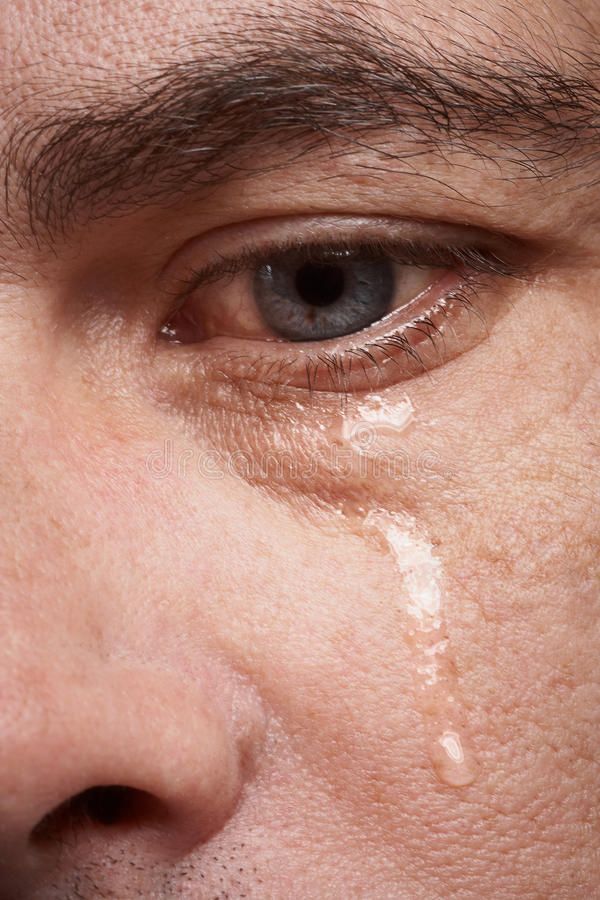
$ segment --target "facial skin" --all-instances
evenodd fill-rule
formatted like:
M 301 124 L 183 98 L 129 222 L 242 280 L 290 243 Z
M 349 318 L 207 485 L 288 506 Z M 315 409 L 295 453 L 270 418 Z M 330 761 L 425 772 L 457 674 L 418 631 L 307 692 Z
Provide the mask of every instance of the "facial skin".
M 600 12 L 595 2 L 492 3 L 355 4 L 258 6 L 236 3 L 20 0 L 2 13 L 0 131 L 6 188 L 0 212 L 2 519 L 0 538 L 0 895 L 7 898 L 407 898 L 588 898 L 600 889 L 598 817 L 598 389 Z M 189 273 L 252 241 L 392 229 L 418 241 L 477 244 L 515 270 L 481 273 L 468 309 L 449 313 L 444 346 L 421 342 L 422 365 L 402 352 L 340 378 L 322 365 L 307 385 L 306 346 L 263 341 L 244 273 L 210 281 L 188 301 L 213 324 L 218 341 L 169 342 L 159 336 Z M 351 58 L 348 41 L 383 52 L 387 49 L 462 84 L 463 95 L 441 85 L 425 100 L 415 87 L 346 88 L 330 106 L 275 92 L 298 67 Z M 409 525 L 439 563 L 447 677 L 433 698 L 423 687 L 407 572 L 365 521 L 373 511 Z M 401 460 L 394 472 L 352 446 L 343 424 L 361 422 L 374 393 L 393 409 L 408 398 L 415 414 L 407 428 L 378 434 L 385 459 Z M 450 703 L 478 772 L 469 785 L 441 781 L 430 756 L 432 732 L 444 726 Z M 160 128 L 172 86 L 158 72 L 177 62 L 199 79 L 171 115 L 172 143 L 187 169 L 165 175 Z M 237 101 L 206 120 L 212 81 L 237 72 Z M 130 169 L 115 200 L 117 119 L 130 154 Z M 533 89 L 552 65 L 564 79 L 561 102 Z M 73 129 L 58 150 L 43 150 L 86 107 L 97 125 Z M 350 116 L 377 108 L 379 128 L 351 129 Z M 457 58 L 482 71 L 467 94 Z M 237 154 L 236 122 L 247 124 L 250 148 Z M 534 90 L 529 111 L 514 96 Z M 529 76 L 514 85 L 515 59 Z M 457 266 L 445 265 L 444 279 L 457 281 Z M 151 95 L 146 117 L 134 107 Z

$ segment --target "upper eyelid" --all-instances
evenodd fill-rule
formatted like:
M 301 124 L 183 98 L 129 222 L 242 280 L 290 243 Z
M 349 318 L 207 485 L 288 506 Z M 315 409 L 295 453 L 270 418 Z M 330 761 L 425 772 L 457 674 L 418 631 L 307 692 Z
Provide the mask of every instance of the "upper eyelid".
M 470 245 L 466 243 L 454 244 L 437 241 L 367 239 L 357 238 L 280 242 L 273 240 L 262 246 L 250 247 L 246 245 L 238 253 L 220 256 L 219 260 L 199 269 L 193 269 L 181 280 L 178 293 L 185 296 L 204 284 L 214 283 L 252 269 L 265 262 L 269 256 L 277 256 L 293 251 L 305 253 L 309 260 L 311 253 L 340 250 L 376 252 L 387 256 L 400 264 L 424 267 L 439 267 L 461 265 L 473 273 L 490 274 L 507 277 L 516 277 L 524 275 L 525 267 L 522 260 L 500 256 L 493 248 L 487 248 L 481 243 Z
M 387 246 L 444 248 L 453 247 L 461 249 L 478 247 L 489 255 L 493 250 L 507 263 L 519 268 L 533 256 L 534 247 L 530 242 L 502 230 L 490 230 L 476 224 L 433 218 L 346 211 L 325 212 L 293 212 L 232 221 L 189 237 L 169 257 L 158 274 L 158 282 L 162 289 L 174 294 L 185 286 L 184 282 L 201 273 L 206 276 L 208 269 L 217 268 L 215 261 L 221 264 L 238 258 L 242 252 L 249 250 L 256 256 L 269 250 L 277 252 L 308 245 L 340 244 L 353 245 L 377 240 Z

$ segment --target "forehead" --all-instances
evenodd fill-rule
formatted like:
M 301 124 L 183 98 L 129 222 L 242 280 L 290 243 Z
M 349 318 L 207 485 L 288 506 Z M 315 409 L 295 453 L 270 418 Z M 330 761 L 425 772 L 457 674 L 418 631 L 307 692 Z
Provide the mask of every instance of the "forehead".
M 492 161 L 509 158 L 529 168 L 539 161 L 559 163 L 576 152 L 588 162 L 597 155 L 597 28 L 584 7 L 565 0 L 485 7 L 467 0 L 428 0 L 416 7 L 389 0 L 384 4 L 347 2 L 198 4 L 183 0 L 166 6 L 154 0 L 145 3 L 26 0 L 11 8 L 4 27 L 6 62 L 0 69 L 0 157 L 7 220 L 19 220 L 19 234 L 58 233 L 78 216 L 93 217 L 159 199 L 156 188 L 203 187 L 246 164 L 252 138 L 260 143 L 262 160 L 268 151 L 284 151 L 286 137 L 307 139 L 358 134 L 412 142 L 413 149 L 439 147 L 479 155 L 485 142 Z M 270 165 L 286 161 L 270 155 Z
M 91 78 L 110 77 L 112 71 L 135 74 L 137 66 L 147 66 L 149 60 L 161 64 L 182 52 L 189 41 L 228 28 L 232 37 L 255 24 L 266 28 L 269 17 L 281 21 L 288 13 L 303 13 L 314 19 L 320 7 L 355 14 L 358 28 L 362 17 L 384 21 L 393 36 L 418 40 L 428 36 L 437 44 L 481 42 L 491 50 L 526 41 L 543 55 L 555 53 L 557 45 L 581 48 L 596 45 L 600 32 L 600 4 L 595 0 L 513 0 L 500 4 L 478 0 L 423 0 L 415 5 L 393 0 L 358 5 L 347 1 L 298 3 L 230 0 L 214 2 L 183 0 L 166 4 L 159 0 L 56 0 L 17 0 L 3 14 L 0 77 L 9 88 L 47 73 L 59 81 Z

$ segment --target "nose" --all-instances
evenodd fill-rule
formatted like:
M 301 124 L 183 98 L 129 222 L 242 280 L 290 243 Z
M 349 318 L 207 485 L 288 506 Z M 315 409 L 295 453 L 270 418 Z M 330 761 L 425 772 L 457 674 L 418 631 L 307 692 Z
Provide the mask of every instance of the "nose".
M 47 846 L 68 830 L 70 842 L 84 831 L 86 848 L 125 838 L 152 854 L 181 854 L 223 827 L 235 808 L 244 778 L 242 759 L 248 752 L 239 747 L 223 708 L 217 704 L 214 690 L 167 671 L 116 666 L 112 665 L 73 670 L 52 682 L 46 669 L 19 664 L 19 677 L 0 687 L 0 877 L 2 886 L 18 884 L 47 857 Z M 26 896 L 14 888 L 11 896 Z

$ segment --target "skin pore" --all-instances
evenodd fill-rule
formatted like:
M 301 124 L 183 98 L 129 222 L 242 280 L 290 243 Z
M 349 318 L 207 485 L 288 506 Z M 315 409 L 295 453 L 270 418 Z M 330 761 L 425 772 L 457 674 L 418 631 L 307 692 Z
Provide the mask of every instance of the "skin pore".
M 10 898 L 423 898 L 588 898 L 600 885 L 597 744 L 599 720 L 598 441 L 600 14 L 594 1 L 362 3 L 239 4 L 19 0 L 2 15 L 1 63 L 0 376 L 3 523 L 0 532 L 0 896 Z M 405 290 L 387 321 L 318 342 L 274 340 L 252 301 L 259 261 L 325 242 L 347 258 L 365 241 L 392 254 Z

